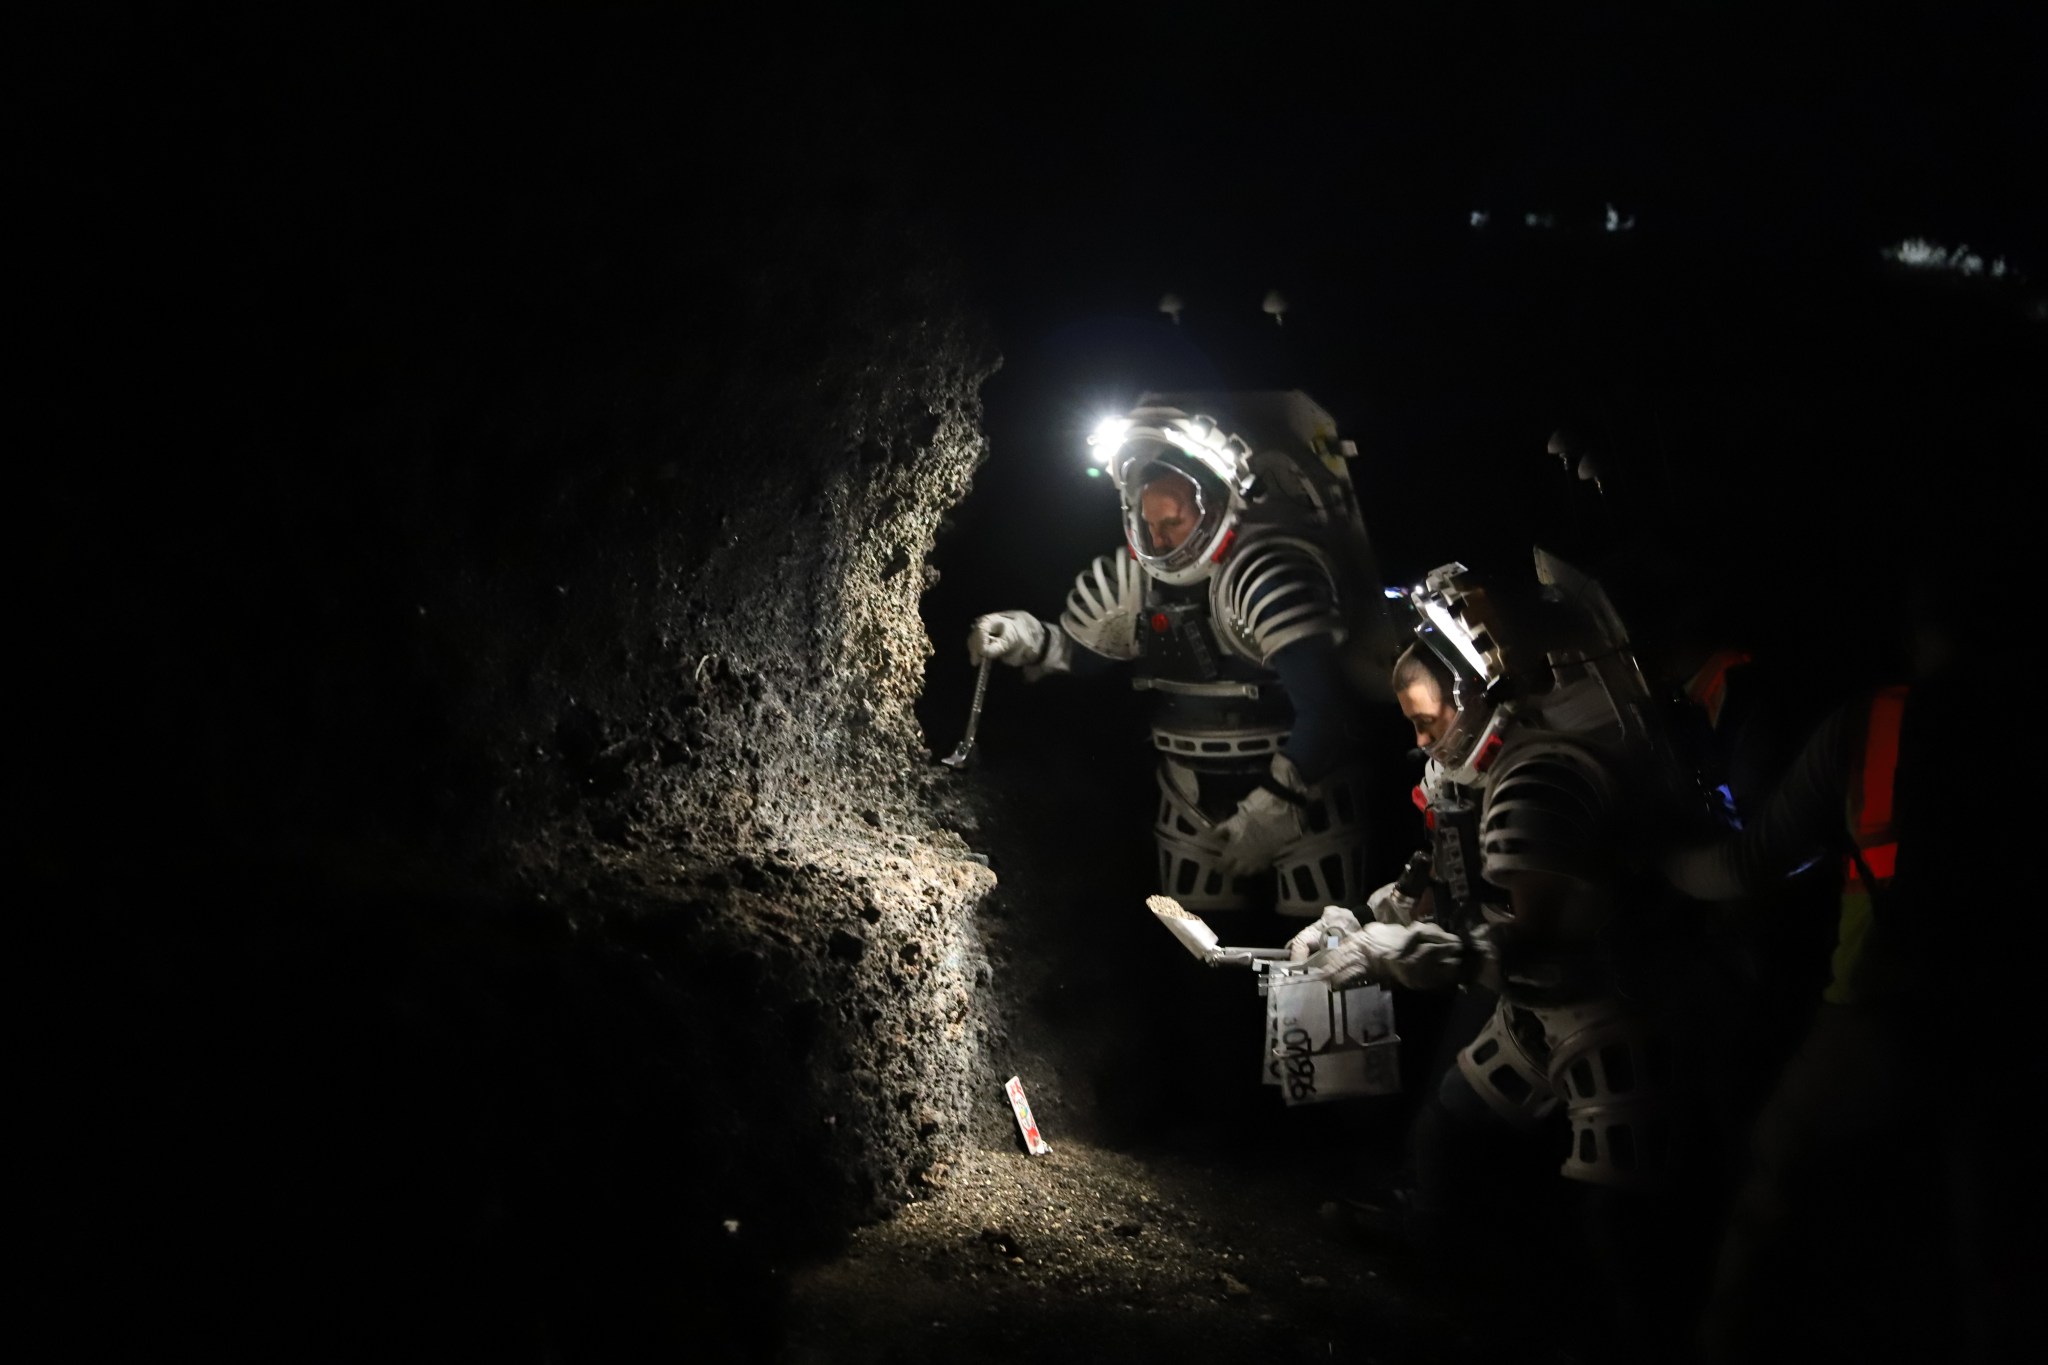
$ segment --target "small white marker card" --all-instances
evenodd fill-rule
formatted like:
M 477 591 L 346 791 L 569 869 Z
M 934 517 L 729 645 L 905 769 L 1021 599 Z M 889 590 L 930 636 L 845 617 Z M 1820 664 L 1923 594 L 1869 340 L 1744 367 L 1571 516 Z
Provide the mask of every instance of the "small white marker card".
M 1013 1076 L 1007 1082 L 1005 1088 L 1028 1150 L 1034 1156 L 1049 1153 L 1050 1147 L 1043 1139 L 1025 1096 L 1020 1077 Z

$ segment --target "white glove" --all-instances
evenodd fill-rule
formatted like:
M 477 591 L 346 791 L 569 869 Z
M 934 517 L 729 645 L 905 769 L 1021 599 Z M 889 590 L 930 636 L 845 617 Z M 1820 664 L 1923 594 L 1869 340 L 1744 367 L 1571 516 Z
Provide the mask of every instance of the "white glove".
M 1377 975 L 1407 988 L 1421 990 L 1441 989 L 1475 978 L 1498 987 L 1497 961 L 1485 937 L 1477 935 L 1464 938 L 1427 921 L 1405 925 L 1376 922 L 1365 927 L 1359 937 L 1365 941 L 1378 967 Z
M 1362 926 L 1353 912 L 1341 906 L 1326 906 L 1319 920 L 1298 932 L 1288 943 L 1290 963 L 1298 964 L 1306 962 L 1312 955 L 1329 947 L 1333 936 L 1339 940 L 1359 931 Z
M 1303 832 L 1297 805 L 1261 786 L 1242 799 L 1234 813 L 1215 827 L 1206 837 L 1218 853 L 1219 866 L 1229 876 L 1245 876 L 1268 869 L 1279 852 L 1301 839 Z M 1275 784 L 1298 794 L 1305 786 L 1291 761 L 1283 755 L 1274 755 L 1270 773 Z
M 1376 890 L 1368 899 L 1367 908 L 1376 922 L 1404 925 L 1415 923 L 1416 900 L 1400 893 L 1395 882 L 1391 882 Z
M 973 622 L 967 643 L 970 662 L 978 664 L 986 657 L 1020 668 L 1038 659 L 1047 647 L 1047 625 L 1030 613 L 1022 611 L 1005 611 L 983 615 Z
M 1342 989 L 1363 981 L 1379 981 L 1384 975 L 1378 951 L 1369 935 L 1370 925 L 1363 930 L 1346 935 L 1334 946 L 1311 954 L 1304 963 L 1311 975 L 1327 980 L 1333 989 Z

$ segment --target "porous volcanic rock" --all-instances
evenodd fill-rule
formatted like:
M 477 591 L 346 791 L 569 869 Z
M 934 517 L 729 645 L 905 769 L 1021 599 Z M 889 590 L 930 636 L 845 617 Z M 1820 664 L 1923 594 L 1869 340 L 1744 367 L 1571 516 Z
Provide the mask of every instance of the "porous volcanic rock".
M 731 1337 L 775 1295 L 774 1266 L 914 1197 L 960 1146 L 1001 1020 L 974 914 L 996 879 L 941 823 L 913 703 L 930 646 L 917 610 L 934 533 L 983 456 L 977 389 L 998 361 L 943 241 L 925 226 L 917 170 L 838 53 L 759 72 L 663 58 L 702 47 L 695 31 L 524 18 L 398 41 L 374 24 L 334 15 L 237 28 L 146 16 L 101 36 L 124 101 L 156 93 L 149 127 L 104 127 L 73 246 L 100 262 L 51 340 L 91 354 L 94 452 L 149 448 L 154 458 L 115 482 L 92 459 L 37 469 L 30 496 L 72 530 L 51 540 L 29 629 L 68 670 L 34 702 L 31 900 L 69 906 L 38 960 L 67 1047 L 49 1061 L 54 1266 L 109 1351 L 203 1335 L 222 1353 L 277 1351 L 322 1320 L 361 1353 L 611 1358 Z M 138 774 L 108 827 L 89 821 L 108 771 Z M 165 1313 L 96 1314 L 93 1284 Z M 152 232 L 115 235 L 116 209 L 148 202 Z M 196 1226 L 222 1249 L 158 1258 Z

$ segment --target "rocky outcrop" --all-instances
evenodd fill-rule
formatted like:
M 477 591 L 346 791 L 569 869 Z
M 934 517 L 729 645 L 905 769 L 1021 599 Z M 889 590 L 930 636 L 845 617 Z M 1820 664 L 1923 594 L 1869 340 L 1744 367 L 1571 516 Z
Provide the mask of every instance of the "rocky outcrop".
M 930 647 L 917 610 L 934 533 L 983 456 L 977 390 L 997 361 L 942 241 L 923 225 L 920 185 L 850 71 L 697 67 L 688 81 L 623 30 L 559 49 L 545 33 L 463 32 L 459 52 L 336 25 L 310 61 L 282 62 L 257 23 L 241 34 L 120 34 L 174 90 L 81 191 L 89 206 L 156 202 L 156 235 L 112 256 L 75 315 L 122 308 L 134 353 L 99 438 L 160 456 L 118 484 L 84 461 L 38 472 L 38 504 L 81 525 L 49 563 L 37 631 L 87 683 L 39 702 L 36 896 L 73 905 L 45 953 L 51 1008 L 94 1019 L 52 1074 L 117 1077 L 59 1112 L 57 1260 L 75 1285 L 147 1283 L 176 1312 L 152 1325 L 153 1346 L 189 1327 L 224 1345 L 331 1316 L 338 1284 L 354 1286 L 345 1338 L 380 1355 L 549 1342 L 558 1359 L 700 1344 L 773 1300 L 776 1268 L 939 1182 L 968 1130 L 970 1094 L 995 1095 L 988 1049 L 1002 1025 L 975 916 L 995 877 L 959 838 L 911 708 Z M 146 777 L 147 817 L 87 829 L 61 813 L 104 803 L 99 775 L 114 758 Z M 221 1261 L 139 1252 L 200 1221 L 223 1235 Z M 193 1177 L 225 1144 L 242 1162 L 202 1199 Z M 193 1117 L 167 1129 L 132 1116 L 176 1109 Z

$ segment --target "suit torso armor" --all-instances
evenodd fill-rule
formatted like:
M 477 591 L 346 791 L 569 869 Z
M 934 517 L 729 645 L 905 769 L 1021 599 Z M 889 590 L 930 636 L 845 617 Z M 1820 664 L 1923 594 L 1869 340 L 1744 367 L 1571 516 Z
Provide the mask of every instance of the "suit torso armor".
M 1192 909 L 1229 909 L 1248 903 L 1245 889 L 1220 874 L 1202 833 L 1257 784 L 1287 743 L 1297 715 L 1271 659 L 1289 645 L 1322 636 L 1336 643 L 1344 633 L 1329 567 L 1309 540 L 1255 526 L 1233 542 L 1216 574 L 1179 586 L 1140 574 L 1116 556 L 1100 557 L 1077 578 L 1059 625 L 1075 642 L 1099 655 L 1132 663 L 1134 687 L 1155 696 L 1152 742 L 1161 755 L 1161 802 L 1155 823 L 1164 889 Z M 1354 903 L 1363 896 L 1361 801 L 1348 771 L 1311 785 L 1303 812 L 1306 837 L 1277 864 L 1280 912 L 1313 916 L 1326 904 Z
M 1480 823 L 1484 792 L 1447 781 L 1438 765 L 1433 764 L 1415 791 L 1416 802 L 1423 809 L 1429 849 L 1432 897 L 1436 905 L 1435 920 L 1458 932 L 1469 932 L 1485 921 L 1504 917 L 1508 894 L 1485 878 Z
M 1155 747 L 1205 771 L 1263 771 L 1265 762 L 1284 745 L 1293 721 L 1293 709 L 1275 672 L 1228 649 L 1215 629 L 1212 581 L 1180 588 L 1153 582 L 1138 615 L 1132 685 L 1155 696 L 1153 734 Z

